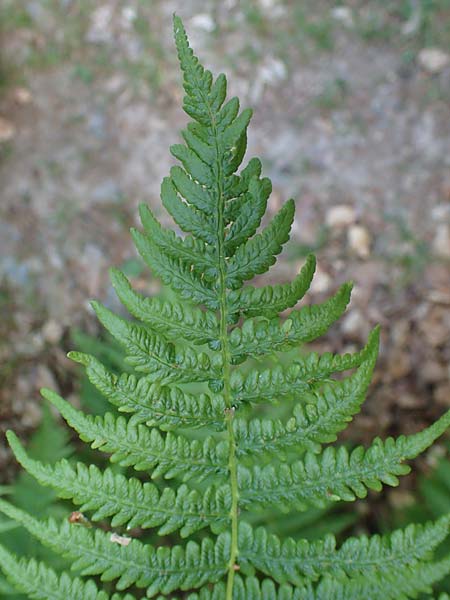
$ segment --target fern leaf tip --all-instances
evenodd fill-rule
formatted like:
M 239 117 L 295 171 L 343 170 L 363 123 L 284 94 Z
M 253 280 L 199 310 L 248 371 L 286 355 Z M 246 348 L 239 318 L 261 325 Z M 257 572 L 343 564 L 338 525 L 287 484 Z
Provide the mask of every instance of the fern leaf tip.
M 67 357 L 71 360 L 77 363 L 87 366 L 89 362 L 89 357 L 90 356 L 85 353 L 77 351 L 70 351 L 67 353 Z
M 19 439 L 13 430 L 7 430 L 5 434 L 5 436 L 11 448 L 17 443 L 21 443 L 19 441 Z
M 49 388 L 40 388 L 40 392 L 41 396 L 52 404 L 56 406 L 57 406 L 61 404 L 61 402 L 65 402 L 63 398 L 53 390 Z
M 25 450 L 20 440 L 16 434 L 11 430 L 6 431 L 6 437 L 8 441 L 10 447 L 17 461 L 23 466 L 25 461 L 27 457 Z

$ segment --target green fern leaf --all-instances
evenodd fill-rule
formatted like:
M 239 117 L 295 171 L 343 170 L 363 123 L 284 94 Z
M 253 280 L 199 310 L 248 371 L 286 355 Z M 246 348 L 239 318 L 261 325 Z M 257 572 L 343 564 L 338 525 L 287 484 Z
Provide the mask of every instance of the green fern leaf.
M 191 178 L 184 169 L 179 166 L 173 166 L 170 172 L 170 176 L 173 184 L 177 191 L 184 200 L 203 213 L 208 216 L 214 215 L 213 203 L 209 193 L 206 189 Z
M 378 346 L 378 328 L 375 328 L 369 337 L 366 347 L 360 352 L 352 354 L 338 355 L 327 353 L 320 355 L 316 353 L 311 353 L 301 359 L 297 359 L 288 368 L 280 365 L 260 371 L 254 369 L 245 375 L 237 369 L 232 373 L 230 384 L 233 396 L 234 404 L 278 401 L 282 399 L 298 401 L 309 397 L 308 393 L 315 389 L 316 385 L 329 378 L 334 372 L 340 372 L 359 367 L 372 351 L 374 346 Z
M 307 598 L 305 589 L 295 589 L 291 586 L 287 585 L 277 586 L 272 580 L 268 579 L 260 581 L 255 577 L 242 577 L 237 575 L 235 579 L 235 585 L 233 593 L 232 600 L 303 600 Z M 219 583 L 214 586 L 210 589 L 203 588 L 200 592 L 196 592 L 188 595 L 184 600 L 224 600 L 226 592 L 226 585 Z M 158 600 L 164 600 L 161 596 Z M 180 600 L 174 598 L 171 600 Z M 308 595 L 308 599 L 312 598 Z
M 148 425 L 156 425 L 163 430 L 170 430 L 179 427 L 188 426 L 194 428 L 206 426 L 211 426 L 218 430 L 224 428 L 223 416 L 225 408 L 223 397 L 219 395 L 211 396 L 203 393 L 197 394 L 190 394 L 174 386 L 164 386 L 153 383 L 153 379 L 147 377 L 137 378 L 133 375 L 124 374 L 117 376 L 111 373 L 94 357 L 78 352 L 69 352 L 69 358 L 86 366 L 86 372 L 90 381 L 107 399 L 122 412 L 134 413 L 129 422 L 134 423 L 140 423 L 144 422 Z
M 213 244 L 215 240 L 214 222 L 207 218 L 203 213 L 183 202 L 179 196 L 171 178 L 167 177 L 163 181 L 161 188 L 161 197 L 163 205 L 172 216 L 174 220 L 181 228 L 184 231 L 192 233 L 196 238 L 208 244 Z M 214 262 L 211 260 L 211 267 Z
M 256 455 L 269 452 L 279 454 L 295 446 L 297 452 L 304 450 L 320 451 L 320 444 L 334 442 L 337 438 L 337 433 L 343 430 L 359 410 L 364 400 L 370 382 L 378 351 L 378 330 L 376 330 L 369 343 L 369 352 L 366 359 L 352 376 L 342 380 L 326 383 L 323 387 L 304 395 L 302 403 L 295 406 L 291 418 L 285 423 L 278 419 L 235 419 L 233 423 L 238 455 Z
M 172 145 L 170 149 L 172 155 L 179 160 L 187 172 L 191 174 L 192 178 L 200 184 L 210 188 L 214 180 L 214 175 L 210 166 L 199 158 L 197 154 L 189 148 L 180 144 Z
M 33 560 L 19 559 L 0 545 L 0 559 L 1 567 L 15 587 L 30 598 L 42 600 L 136 600 L 129 593 L 124 596 L 117 594 L 110 596 L 105 591 L 99 591 L 94 581 L 84 581 L 79 578 L 71 578 L 65 573 L 59 575 L 44 564 Z
M 271 579 L 265 579 L 261 581 L 255 577 L 246 577 L 236 576 L 232 600 L 360 600 L 364 599 L 377 600 L 409 600 L 417 597 L 421 593 L 429 591 L 432 585 L 444 577 L 450 570 L 450 559 L 446 559 L 436 563 L 420 563 L 412 568 L 405 568 L 400 571 L 393 569 L 380 576 L 367 579 L 363 578 L 349 579 L 343 578 L 337 579 L 327 576 L 315 587 L 310 584 L 300 587 L 285 584 L 278 586 Z M 222 584 L 216 584 L 212 590 L 204 589 L 198 593 L 189 594 L 184 600 L 223 600 L 226 587 Z M 445 596 L 440 596 L 438 600 L 446 600 Z M 163 600 L 162 596 L 156 600 Z
M 179 237 L 172 231 L 163 228 L 147 205 L 140 205 L 139 210 L 141 221 L 145 231 L 148 243 L 154 246 L 166 257 L 181 261 L 188 269 L 192 269 L 196 272 L 203 275 L 209 273 L 212 277 L 216 273 L 214 257 L 207 248 L 203 242 L 191 236 L 189 236 L 183 239 Z
M 34 536 L 51 549 L 73 560 L 72 567 L 83 575 L 101 575 L 102 581 L 118 580 L 116 586 L 118 590 L 124 590 L 132 585 L 146 589 L 147 597 L 152 597 L 159 593 L 167 594 L 177 589 L 186 590 L 200 587 L 208 581 L 217 581 L 226 571 L 230 548 L 230 539 L 227 533 L 220 534 L 216 542 L 206 538 L 199 544 L 189 541 L 185 547 L 181 546 L 155 548 L 148 544 L 143 544 L 135 539 L 117 538 L 112 534 L 98 529 L 92 530 L 82 525 L 70 524 L 67 520 L 59 526 L 55 520 L 39 521 L 0 499 L 0 511 L 19 522 Z
M 327 536 L 323 541 L 313 542 L 302 540 L 297 542 L 291 538 L 281 541 L 277 536 L 270 534 L 262 527 L 254 531 L 249 525 L 241 522 L 240 533 L 240 564 L 243 571 L 251 574 L 255 568 L 274 579 L 279 583 L 288 583 L 298 586 L 304 585 L 310 580 L 316 580 L 325 575 L 339 576 L 343 573 L 351 578 L 363 575 L 368 578 L 377 574 L 413 565 L 429 557 L 431 552 L 446 538 L 449 529 L 450 517 L 446 516 L 435 522 L 424 525 L 411 525 L 404 530 L 398 530 L 386 536 L 379 536 L 350 538 L 337 550 L 335 537 Z
M 259 288 L 248 286 L 230 292 L 227 299 L 229 311 L 232 313 L 237 312 L 242 312 L 248 316 L 259 316 L 272 317 L 293 306 L 301 299 L 308 290 L 312 280 L 316 265 L 316 261 L 314 255 L 309 255 L 305 263 L 297 277 L 290 284 L 280 284 L 273 286 L 267 286 Z
M 173 258 L 162 252 L 152 240 L 136 230 L 130 230 L 137 249 L 144 260 L 158 277 L 175 291 L 179 293 L 180 297 L 191 300 L 199 304 L 203 304 L 212 310 L 216 310 L 218 307 L 217 295 L 206 280 L 200 275 L 199 275 L 181 260 Z
M 227 256 L 232 256 L 237 248 L 253 235 L 254 235 L 266 210 L 267 200 L 270 195 L 272 189 L 270 180 L 266 178 L 261 180 L 255 178 L 250 181 L 246 195 L 242 199 L 242 206 L 225 237 L 224 249 Z
M 109 469 L 102 471 L 94 465 L 87 466 L 82 463 L 72 466 L 68 461 L 63 459 L 54 465 L 45 465 L 29 458 L 17 438 L 11 431 L 7 435 L 11 447 L 17 459 L 24 468 L 43 485 L 52 487 L 61 498 L 71 499 L 79 506 L 81 511 L 95 511 L 91 516 L 92 520 L 99 521 L 111 517 L 111 525 L 115 527 L 127 525 L 128 530 L 135 527 L 148 528 L 159 527 L 158 535 L 165 535 L 179 529 L 182 537 L 186 537 L 208 525 L 218 532 L 227 521 L 231 504 L 229 485 L 217 489 L 213 486 L 202 492 L 191 490 L 184 484 L 175 491 L 167 487 L 160 493 L 155 485 L 141 482 L 134 478 L 128 478 Z
M 297 311 L 293 311 L 286 320 L 282 321 L 279 317 L 268 320 L 249 319 L 245 321 L 242 327 L 236 327 L 229 336 L 231 351 L 234 356 L 256 356 L 273 353 L 275 351 L 288 351 L 292 346 L 311 341 L 321 335 L 342 315 L 350 299 L 351 284 L 344 284 L 333 297 L 322 304 L 307 306 Z
M 433 563 L 420 563 L 411 568 L 394 569 L 383 573 L 382 577 L 378 574 L 369 578 L 361 577 L 345 581 L 341 581 L 325 577 L 311 595 L 306 595 L 304 600 L 327 600 L 331 598 L 335 600 L 361 600 L 361 598 L 369 598 L 373 600 L 409 600 L 413 598 L 418 598 L 421 593 L 429 593 L 432 586 L 450 572 L 450 558 Z
M 244 244 L 239 247 L 233 257 L 229 260 L 226 280 L 227 286 L 232 289 L 240 287 L 245 280 L 251 279 L 257 274 L 264 273 L 275 261 L 275 256 L 281 252 L 282 246 L 288 239 L 294 216 L 295 206 L 293 200 L 286 203 L 263 232 L 251 238 Z
M 139 371 L 151 374 L 155 381 L 166 382 L 176 381 L 180 382 L 207 381 L 213 376 L 219 374 L 220 360 L 216 360 L 216 364 L 212 364 L 208 355 L 202 352 L 198 353 L 190 347 L 181 347 L 167 341 L 158 334 L 149 333 L 143 326 L 134 324 L 119 317 L 96 301 L 92 305 L 100 321 L 111 334 L 125 347 L 127 354 L 127 361 Z
M 239 216 L 241 211 L 245 205 L 247 194 L 250 184 L 253 179 L 259 179 L 262 171 L 262 165 L 260 160 L 254 157 L 250 159 L 246 167 L 243 168 L 238 175 L 234 174 L 224 181 L 224 195 L 226 202 L 224 209 L 224 222 L 228 225 L 235 221 Z
M 217 340 L 219 334 L 217 318 L 214 313 L 204 311 L 179 303 L 163 301 L 157 298 L 147 298 L 142 296 L 134 291 L 126 277 L 118 269 L 111 269 L 111 279 L 116 292 L 123 305 L 127 308 L 132 315 L 147 325 L 157 333 L 172 341 L 177 341 L 181 338 L 192 343 L 201 344 Z
M 302 511 L 309 506 L 323 506 L 330 501 L 353 501 L 357 498 L 365 498 L 368 489 L 380 491 L 383 483 L 393 486 L 398 485 L 398 476 L 410 473 L 410 467 L 403 462 L 414 458 L 432 444 L 450 425 L 450 410 L 445 415 L 430 427 L 416 434 L 409 436 L 401 436 L 397 439 L 389 438 L 383 442 L 378 437 L 368 450 L 358 446 L 350 453 L 344 446 L 336 450 L 333 446 L 328 447 L 318 456 L 310 452 L 306 454 L 305 458 L 290 465 L 282 464 L 276 466 L 272 464 L 262 468 L 256 465 L 251 468 L 241 467 L 239 473 L 242 505 L 246 507 L 258 505 L 262 507 L 277 505 L 284 509 L 295 507 Z
M 226 473 L 227 445 L 223 442 L 218 443 L 210 436 L 202 442 L 188 439 L 170 432 L 164 437 L 156 427 L 150 430 L 142 425 L 134 425 L 122 417 L 116 418 L 110 413 L 100 416 L 84 415 L 52 391 L 44 389 L 41 394 L 57 408 L 69 425 L 77 431 L 83 441 L 90 443 L 93 448 L 99 449 L 111 455 L 110 460 L 124 466 L 132 466 L 137 470 L 151 470 L 152 479 L 163 476 L 167 479 L 175 477 L 182 477 L 184 482 L 195 475 L 201 479 L 213 474 L 218 478 Z

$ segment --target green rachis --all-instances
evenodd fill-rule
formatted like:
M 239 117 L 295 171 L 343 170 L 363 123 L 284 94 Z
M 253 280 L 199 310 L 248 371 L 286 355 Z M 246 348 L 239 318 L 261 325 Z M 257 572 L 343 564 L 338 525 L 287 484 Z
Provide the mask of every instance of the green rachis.
M 114 269 L 111 277 L 119 298 L 135 320 L 122 319 L 99 303 L 92 303 L 100 321 L 123 346 L 135 374 L 114 375 L 92 355 L 71 352 L 71 357 L 85 366 L 88 377 L 111 404 L 111 412 L 97 418 L 83 413 L 48 389 L 42 392 L 83 440 L 108 456 L 115 465 L 102 467 L 64 460 L 49 465 L 30 458 L 12 431 L 7 436 L 18 460 L 42 485 L 53 487 L 61 498 L 70 499 L 84 515 L 70 520 L 40 520 L 1 499 L 0 510 L 72 564 L 75 574 L 59 573 L 29 557 L 19 559 L 0 545 L 0 565 L 10 582 L 27 597 L 68 600 L 113 600 L 149 597 L 200 600 L 378 600 L 415 598 L 432 592 L 433 585 L 450 571 L 450 557 L 434 558 L 434 551 L 447 536 L 450 517 L 383 536 L 349 538 L 340 548 L 331 534 L 319 541 L 281 539 L 262 526 L 252 526 L 250 517 L 260 510 L 300 511 L 367 496 L 367 489 L 380 490 L 383 484 L 396 486 L 399 476 L 410 472 L 406 462 L 425 450 L 450 424 L 449 412 L 429 428 L 409 437 L 375 439 L 370 447 L 349 449 L 333 444 L 364 401 L 378 351 L 378 328 L 371 333 L 365 348 L 353 355 L 303 354 L 286 364 L 274 358 L 323 334 L 343 314 L 350 299 L 351 285 L 345 284 L 323 304 L 295 308 L 311 284 L 316 262 L 311 255 L 292 283 L 257 288 L 244 283 L 269 270 L 288 239 L 294 216 L 294 201 L 290 201 L 262 228 L 272 183 L 261 175 L 261 162 L 254 157 L 243 166 L 251 110 L 240 110 L 238 99 L 226 100 L 226 76 L 212 77 L 192 53 L 180 18 L 174 17 L 175 39 L 184 80 L 184 110 L 192 120 L 182 133 L 184 143 L 172 146 L 171 153 L 179 162 L 161 184 L 161 201 L 185 236 L 163 228 L 146 205 L 140 209 L 143 231 L 132 231 L 137 249 L 155 275 L 174 292 L 175 301 L 144 297 L 134 291 L 124 274 Z M 283 404 L 283 419 L 273 411 L 276 403 Z M 287 319 L 279 315 L 292 307 Z M 333 374 L 346 372 L 345 377 L 333 378 Z

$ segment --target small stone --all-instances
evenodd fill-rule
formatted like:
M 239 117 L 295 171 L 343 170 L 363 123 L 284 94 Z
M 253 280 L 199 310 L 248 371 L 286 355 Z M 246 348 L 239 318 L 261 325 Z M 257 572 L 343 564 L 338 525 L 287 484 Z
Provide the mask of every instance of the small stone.
M 433 394 L 434 400 L 440 405 L 446 407 L 450 407 L 450 383 L 442 383 L 435 387 Z
M 435 305 L 431 305 L 425 314 L 418 320 L 418 325 L 425 342 L 432 347 L 435 348 L 442 346 L 448 341 L 450 326 L 450 315 L 446 306 Z
M 0 116 L 0 143 L 9 141 L 14 138 L 16 131 L 15 127 L 12 122 Z
M 82 273 L 83 283 L 89 295 L 96 297 L 100 295 L 101 280 L 104 272 L 104 256 L 100 247 L 92 243 L 88 243 L 85 247 L 82 255 L 79 261 L 80 267 L 80 272 Z
M 44 364 L 39 364 L 36 369 L 34 384 L 36 389 L 44 388 L 51 388 L 49 389 L 59 390 L 59 387 L 55 377 L 51 370 Z
M 283 80 L 287 77 L 287 69 L 285 63 L 281 60 L 274 57 L 269 56 L 264 62 L 261 71 L 262 76 L 265 82 L 269 84 L 275 84 Z
M 356 216 L 355 209 L 350 205 L 338 205 L 333 207 L 328 210 L 325 219 L 326 225 L 332 228 L 344 228 L 349 226 L 356 222 Z
M 22 339 L 18 340 L 15 345 L 15 349 L 18 354 L 29 357 L 37 356 L 43 349 L 44 345 L 44 340 L 41 332 L 33 332 Z
M 409 338 L 411 334 L 411 325 L 408 321 L 404 319 L 400 319 L 393 324 L 391 330 L 391 337 L 392 343 L 395 347 L 400 348 L 406 347 Z
M 415 503 L 416 499 L 414 495 L 410 491 L 397 489 L 389 492 L 389 503 L 394 509 L 401 510 L 411 506 Z
M 133 23 L 137 17 L 137 12 L 135 8 L 131 6 L 126 6 L 122 8 L 121 15 L 125 22 L 129 23 Z
M 358 257 L 363 258 L 368 258 L 370 254 L 371 241 L 371 237 L 369 232 L 364 226 L 360 225 L 352 225 L 348 231 L 348 243 L 350 248 Z
M 427 383 L 434 383 L 446 380 L 448 375 L 447 370 L 444 365 L 439 363 L 434 360 L 427 360 L 420 370 L 420 374 L 422 379 Z
M 91 14 L 90 23 L 86 36 L 86 40 L 91 43 L 103 43 L 108 42 L 112 39 L 113 33 L 113 28 L 111 27 L 111 23 L 113 16 L 113 7 L 109 5 L 98 6 Z
M 42 333 L 44 340 L 50 344 L 55 344 L 59 343 L 63 335 L 63 328 L 60 323 L 50 318 L 44 325 L 42 329 Z
M 31 92 L 26 88 L 22 87 L 18 87 L 14 90 L 13 95 L 14 99 L 18 104 L 23 105 L 29 104 L 31 102 L 32 98 Z
M 258 0 L 258 3 L 266 18 L 274 20 L 282 17 L 286 15 L 287 11 L 285 4 L 282 0 Z
M 344 6 L 338 6 L 333 8 L 331 12 L 332 17 L 337 21 L 341 23 L 347 27 L 352 27 L 354 23 L 353 16 L 351 8 Z
M 399 407 L 407 409 L 413 409 L 418 407 L 421 403 L 419 398 L 411 393 L 405 391 L 401 391 L 397 396 L 396 403 Z
M 262 96 L 264 91 L 267 86 L 278 86 L 287 76 L 287 68 L 284 62 L 272 56 L 267 56 L 260 66 L 255 77 L 251 91 L 250 96 L 252 102 L 257 102 Z
M 24 427 L 34 428 L 40 423 L 41 419 L 41 410 L 39 406 L 35 401 L 29 401 L 25 402 L 23 410 L 20 417 L 21 418 L 21 422 Z
M 342 332 L 346 338 L 356 341 L 360 341 L 361 339 L 365 337 L 368 326 L 367 319 L 365 319 L 362 313 L 359 309 L 353 309 L 346 315 L 342 322 L 341 329 Z
M 388 370 L 389 374 L 394 380 L 399 379 L 404 377 L 410 373 L 412 369 L 412 364 L 410 355 L 406 352 L 402 351 L 398 349 L 391 354 L 389 361 L 389 365 Z
M 432 290 L 428 294 L 427 298 L 430 302 L 435 304 L 450 305 L 450 291 Z
M 326 292 L 330 287 L 332 283 L 332 277 L 325 271 L 318 266 L 314 275 L 309 291 L 313 294 L 320 294 Z
M 353 343 L 349 343 L 351 344 L 346 344 L 342 349 L 342 355 L 348 354 L 352 354 L 357 353 L 360 349 L 360 348 L 357 344 Z
M 431 209 L 431 216 L 434 221 L 439 223 L 444 220 L 450 220 L 450 203 L 442 203 L 438 204 Z
M 196 27 L 210 33 L 214 31 L 216 27 L 216 25 L 213 19 L 209 14 L 205 13 L 201 13 L 194 16 L 191 20 L 191 24 Z
M 418 57 L 418 61 L 421 67 L 428 72 L 432 74 L 436 74 L 440 72 L 449 65 L 450 61 L 450 55 L 437 48 L 431 47 L 433 48 L 425 48 L 420 51 Z
M 443 457 L 447 456 L 447 450 L 445 446 L 438 442 L 437 442 L 427 451 L 424 457 L 425 462 L 428 466 L 434 469 L 437 467 L 440 461 Z
M 448 258 L 450 257 L 450 227 L 447 223 L 442 223 L 437 226 L 435 236 L 433 242 L 433 249 L 435 253 L 439 256 L 443 257 Z

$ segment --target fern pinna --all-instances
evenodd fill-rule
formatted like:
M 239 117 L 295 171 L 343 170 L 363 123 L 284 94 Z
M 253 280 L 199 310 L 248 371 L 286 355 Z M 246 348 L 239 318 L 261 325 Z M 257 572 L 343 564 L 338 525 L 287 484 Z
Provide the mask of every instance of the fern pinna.
M 350 299 L 351 285 L 345 284 L 325 303 L 292 310 L 286 319 L 279 314 L 297 304 L 310 285 L 316 263 L 311 256 L 291 284 L 255 287 L 243 283 L 268 270 L 288 239 L 294 216 L 294 202 L 290 199 L 264 228 L 259 229 L 271 190 L 271 181 L 261 176 L 261 162 L 254 157 L 238 172 L 246 150 L 246 134 L 252 111 L 240 111 L 237 98 L 226 101 L 226 76 L 212 77 L 192 53 L 180 18 L 174 17 L 175 39 L 184 79 L 184 110 L 193 119 L 183 132 L 184 144 L 173 145 L 171 152 L 180 162 L 162 182 L 161 202 L 185 234 L 183 238 L 162 227 L 146 205 L 140 211 L 144 231 L 132 231 L 137 248 L 154 273 L 179 296 L 174 302 L 139 296 L 119 270 L 112 270 L 112 279 L 119 298 L 137 321 L 122 319 L 97 302 L 92 304 L 101 322 L 124 347 L 136 374 L 113 375 L 93 356 L 72 352 L 72 359 L 85 365 L 89 379 L 122 414 L 86 415 L 49 390 L 42 392 L 86 443 L 110 455 L 111 462 L 137 470 L 136 477 L 127 477 L 126 472 L 62 460 L 51 465 L 32 460 L 11 431 L 7 436 L 19 462 L 42 484 L 53 487 L 62 498 L 72 499 L 86 515 L 59 522 L 53 519 L 40 520 L 2 500 L 0 509 L 54 551 L 70 559 L 77 575 L 59 574 L 33 559 L 18 559 L 1 547 L 0 564 L 10 581 L 31 598 L 99 600 L 142 597 L 187 598 L 191 600 L 259 600 L 402 599 L 432 593 L 432 585 L 450 571 L 450 557 L 433 558 L 433 552 L 447 536 L 450 516 L 382 536 L 350 538 L 339 548 L 331 534 L 320 541 L 281 539 L 262 527 L 252 527 L 245 515 L 272 507 L 284 511 L 297 511 L 365 497 L 368 489 L 379 491 L 383 484 L 396 486 L 399 476 L 410 472 L 405 462 L 426 449 L 450 425 L 450 411 L 425 431 L 407 437 L 376 439 L 368 449 L 329 445 L 359 410 L 364 399 L 377 356 L 379 330 L 373 331 L 364 350 L 352 355 L 302 355 L 286 367 L 276 363 L 274 356 L 320 336 L 342 315 Z M 291 410 L 288 419 L 270 418 L 263 406 L 281 402 Z M 149 527 L 162 536 L 170 535 L 175 545 L 147 543 L 141 532 Z M 110 519 L 110 527 L 94 527 L 92 523 Z M 332 374 L 350 370 L 351 375 L 333 380 Z M 122 527 L 139 528 L 133 539 Z M 94 580 L 84 576 L 100 576 L 104 589 Z

